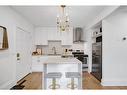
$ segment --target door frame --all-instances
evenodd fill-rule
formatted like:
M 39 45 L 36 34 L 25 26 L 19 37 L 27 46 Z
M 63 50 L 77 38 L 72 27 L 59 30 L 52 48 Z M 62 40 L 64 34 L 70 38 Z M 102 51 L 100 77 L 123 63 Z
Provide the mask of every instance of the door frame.
M 26 32 L 30 34 L 32 32 L 29 32 L 24 29 L 20 27 L 16 26 L 15 31 L 15 58 L 16 56 L 15 60 L 15 64 L 16 62 L 15 67 L 15 84 L 22 79 L 22 78 L 18 80 L 17 79 L 17 39 L 16 41 L 17 35 L 17 31 L 18 29 L 24 32 Z M 23 78 L 27 75 L 32 72 L 32 54 L 31 56 L 30 59 L 31 57 L 30 67 L 29 71 Z M 31 52 L 30 44 L 29 42 L 30 54 Z M 30 37 L 31 39 L 31 34 Z M 29 40 L 31 40 L 30 38 Z

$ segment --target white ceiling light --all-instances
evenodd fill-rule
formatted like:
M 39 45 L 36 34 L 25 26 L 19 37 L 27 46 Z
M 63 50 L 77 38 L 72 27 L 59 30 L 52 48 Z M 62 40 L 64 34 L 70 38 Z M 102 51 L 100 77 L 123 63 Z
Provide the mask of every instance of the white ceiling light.
M 70 26 L 69 23 L 69 17 L 67 13 L 66 6 L 65 5 L 61 5 L 60 7 L 60 11 L 58 15 L 57 16 L 57 27 L 58 31 L 62 32 L 65 31 L 69 31 Z

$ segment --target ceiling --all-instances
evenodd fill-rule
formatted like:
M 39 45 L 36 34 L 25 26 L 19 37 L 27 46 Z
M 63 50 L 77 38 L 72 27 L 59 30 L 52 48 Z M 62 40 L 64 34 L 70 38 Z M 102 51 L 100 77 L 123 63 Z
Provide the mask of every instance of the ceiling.
M 26 18 L 33 24 L 36 26 L 40 26 L 49 27 L 56 26 L 56 18 L 59 12 L 59 6 L 11 6 L 11 8 L 12 8 Z M 73 26 L 79 26 L 84 27 L 97 16 L 98 16 L 99 13 L 103 11 L 104 8 L 106 8 L 106 6 L 67 6 L 68 13 L 70 18 L 70 25 Z

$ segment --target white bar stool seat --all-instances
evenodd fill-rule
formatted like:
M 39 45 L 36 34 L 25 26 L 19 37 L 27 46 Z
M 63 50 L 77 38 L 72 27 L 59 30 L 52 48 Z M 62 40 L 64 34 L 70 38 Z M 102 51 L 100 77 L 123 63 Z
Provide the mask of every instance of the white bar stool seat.
M 78 85 L 76 83 L 75 85 L 74 78 L 80 78 L 81 76 L 82 75 L 78 72 L 67 72 L 65 73 L 66 77 L 66 78 L 70 78 L 71 80 L 71 81 L 68 85 L 67 83 L 67 88 L 74 89 L 78 87 Z
M 53 72 L 45 74 L 45 77 L 48 78 L 52 79 L 52 84 L 50 85 L 49 86 L 50 89 L 59 89 L 60 87 L 60 85 L 58 84 L 56 84 L 56 80 L 57 78 L 61 78 L 62 77 L 62 73 L 58 72 Z

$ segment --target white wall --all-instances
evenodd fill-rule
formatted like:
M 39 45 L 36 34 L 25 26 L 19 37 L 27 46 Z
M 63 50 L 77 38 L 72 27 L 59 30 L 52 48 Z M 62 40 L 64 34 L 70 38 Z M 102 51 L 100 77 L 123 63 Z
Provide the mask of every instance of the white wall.
M 84 30 L 85 36 L 86 37 L 84 37 L 86 42 L 84 44 L 84 50 L 85 54 L 88 54 L 88 72 L 91 72 L 92 66 L 92 34 L 93 30 L 89 29 L 90 30 Z
M 18 14 L 10 8 L 8 7 L 0 7 L 0 25 L 5 27 L 7 28 L 8 38 L 9 44 L 9 48 L 8 50 L 4 50 L 0 51 L 0 89 L 8 89 L 15 84 L 15 80 L 16 76 L 15 77 L 16 70 L 15 72 L 16 68 L 15 70 L 16 63 L 16 59 L 15 44 L 15 37 L 16 27 L 19 27 L 29 32 L 31 32 L 31 35 L 32 37 L 33 25 L 31 24 Z M 32 48 L 32 43 L 31 46 Z
M 123 37 L 127 37 L 127 7 L 126 10 L 125 10 L 121 8 L 113 13 L 102 21 L 103 32 L 103 43 L 102 64 L 102 85 L 109 86 L 113 85 L 114 86 L 127 86 L 127 73 L 126 75 L 127 69 L 127 40 L 123 41 L 122 39 Z
M 72 44 L 72 47 L 71 48 L 75 50 L 84 50 L 84 44 L 82 43 L 78 43 L 80 44 Z
M 118 6 L 110 6 L 106 7 L 100 14 L 97 15 L 99 16 L 95 17 L 95 19 L 90 22 L 86 25 L 86 29 L 90 29 L 91 28 L 95 26 L 93 25 L 95 25 L 101 21 L 102 20 L 109 15 L 118 8 L 120 7 Z

